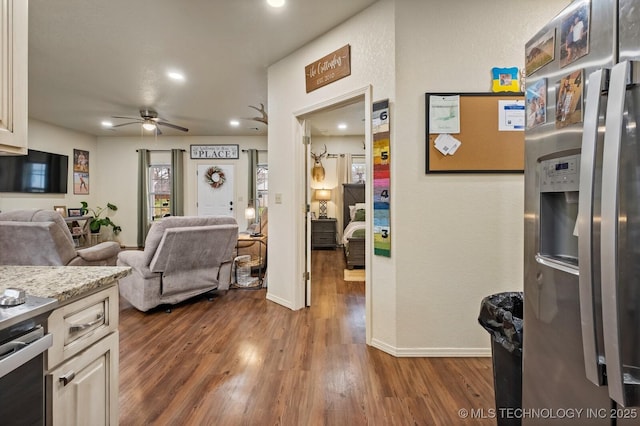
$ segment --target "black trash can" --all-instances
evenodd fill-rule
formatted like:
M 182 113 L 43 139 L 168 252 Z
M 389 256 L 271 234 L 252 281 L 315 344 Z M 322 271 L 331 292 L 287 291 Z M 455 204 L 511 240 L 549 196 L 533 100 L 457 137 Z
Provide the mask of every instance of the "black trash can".
M 523 332 L 523 292 L 504 292 L 485 297 L 482 301 L 478 322 L 492 335 L 492 354 L 496 411 L 497 426 L 506 426 L 521 425 L 520 410 L 522 406 L 522 354 Z

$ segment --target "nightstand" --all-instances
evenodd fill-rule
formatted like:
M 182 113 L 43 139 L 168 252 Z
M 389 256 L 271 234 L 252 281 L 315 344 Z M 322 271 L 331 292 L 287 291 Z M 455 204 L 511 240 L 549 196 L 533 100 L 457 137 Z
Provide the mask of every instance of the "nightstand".
M 334 218 L 329 218 L 325 219 L 313 219 L 311 222 L 311 239 L 312 249 L 321 248 L 329 248 L 334 249 L 336 248 L 337 232 L 337 220 Z

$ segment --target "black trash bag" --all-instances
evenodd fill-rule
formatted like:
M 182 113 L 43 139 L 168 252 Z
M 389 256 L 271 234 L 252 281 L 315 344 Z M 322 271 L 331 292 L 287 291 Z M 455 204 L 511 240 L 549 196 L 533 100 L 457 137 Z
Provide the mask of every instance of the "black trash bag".
M 478 321 L 482 327 L 486 329 L 492 336 L 494 340 L 512 354 L 516 350 L 518 354 L 522 354 L 523 330 L 523 292 L 504 292 L 485 297 L 482 301 Z

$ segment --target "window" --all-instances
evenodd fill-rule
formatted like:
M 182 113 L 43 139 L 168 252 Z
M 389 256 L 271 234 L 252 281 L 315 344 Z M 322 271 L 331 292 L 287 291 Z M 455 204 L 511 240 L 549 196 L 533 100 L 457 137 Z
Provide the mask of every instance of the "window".
M 256 194 L 260 203 L 260 207 L 268 207 L 268 164 L 258 164 L 256 168 Z
M 152 221 L 163 217 L 171 213 L 171 166 L 166 164 L 159 164 L 157 165 L 150 165 L 149 170 L 149 186 L 148 190 L 149 202 L 149 220 Z
M 352 175 L 351 176 L 351 182 L 356 183 L 365 183 L 365 178 L 366 164 L 364 163 L 364 159 L 352 159 L 351 171 Z

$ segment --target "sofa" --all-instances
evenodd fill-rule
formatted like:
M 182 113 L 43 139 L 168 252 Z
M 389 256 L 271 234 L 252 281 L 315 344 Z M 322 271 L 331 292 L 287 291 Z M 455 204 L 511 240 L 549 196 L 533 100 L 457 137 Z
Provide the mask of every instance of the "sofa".
M 77 249 L 68 226 L 61 214 L 53 210 L 31 209 L 23 209 L 4 212 L 0 213 L 0 265 L 56 266 L 114 266 L 121 246 L 115 241 L 104 242 L 87 248 Z
M 238 224 L 234 218 L 225 216 L 170 216 L 153 223 L 146 237 L 144 250 L 124 250 L 118 256 L 117 265 L 132 267 L 133 273 L 119 281 L 120 294 L 137 309 L 144 312 L 161 305 L 173 305 L 195 296 L 215 289 L 224 290 L 228 289 L 231 282 L 231 273 L 238 232 Z

